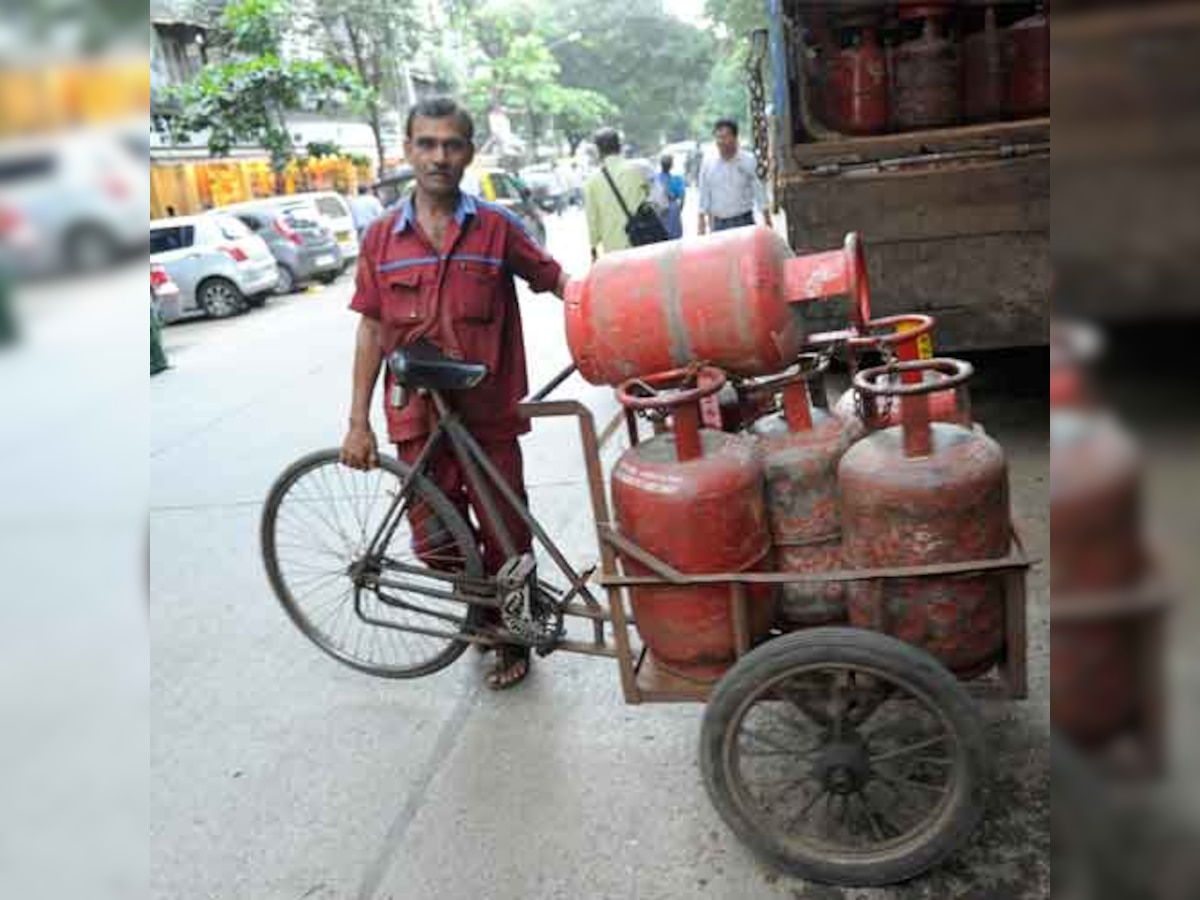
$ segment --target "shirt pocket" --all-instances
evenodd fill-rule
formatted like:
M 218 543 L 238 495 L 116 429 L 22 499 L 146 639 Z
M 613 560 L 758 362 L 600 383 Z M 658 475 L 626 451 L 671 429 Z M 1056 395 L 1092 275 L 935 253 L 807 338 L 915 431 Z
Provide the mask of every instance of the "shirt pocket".
M 494 320 L 501 278 L 499 265 L 476 261 L 459 260 L 452 262 L 457 274 L 461 276 L 462 291 L 458 291 L 452 312 L 454 320 L 475 324 L 487 324 Z
M 423 290 L 425 277 L 424 273 L 417 267 L 407 267 L 395 271 L 383 273 L 380 278 L 383 286 L 385 318 L 392 324 L 402 327 L 418 324 L 426 317 L 426 303 Z

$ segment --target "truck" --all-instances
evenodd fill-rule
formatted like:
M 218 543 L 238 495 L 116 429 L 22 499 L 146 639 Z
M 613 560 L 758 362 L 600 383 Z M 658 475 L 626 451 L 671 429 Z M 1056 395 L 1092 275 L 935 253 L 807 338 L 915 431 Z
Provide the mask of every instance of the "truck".
M 773 196 L 786 215 L 789 243 L 798 253 L 838 246 L 847 232 L 858 231 L 866 247 L 874 317 L 915 311 L 935 316 L 937 351 L 971 351 L 1046 345 L 1051 284 L 1050 206 L 1049 28 L 1043 5 L 1027 0 L 984 2 L 915 2 L 767 0 L 768 30 L 754 34 L 751 57 L 751 96 L 756 132 L 766 134 Z M 811 308 L 810 330 L 835 329 L 843 310 Z M 770 79 L 755 76 L 755 65 L 770 71 Z

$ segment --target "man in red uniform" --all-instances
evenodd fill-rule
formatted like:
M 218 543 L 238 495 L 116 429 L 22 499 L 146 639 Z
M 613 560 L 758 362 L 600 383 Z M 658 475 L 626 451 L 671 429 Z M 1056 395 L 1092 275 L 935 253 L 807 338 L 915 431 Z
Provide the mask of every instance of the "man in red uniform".
M 561 267 L 530 237 L 519 220 L 506 209 L 459 191 L 460 180 L 473 157 L 473 122 L 455 101 L 440 97 L 414 105 L 406 122 L 405 154 L 416 174 L 416 192 L 397 209 L 373 223 L 365 235 L 357 271 L 356 292 L 350 308 L 361 314 L 355 354 L 350 425 L 341 450 L 344 464 L 366 470 L 378 464 L 376 440 L 369 422 L 370 403 L 383 361 L 393 349 L 425 339 L 453 358 L 487 365 L 489 375 L 477 388 L 453 396 L 456 410 L 510 485 L 525 497 L 519 435 L 529 430 L 528 422 L 517 415 L 516 406 L 528 391 L 522 331 L 513 275 L 520 275 L 535 292 L 553 292 L 561 298 L 567 279 Z M 413 463 L 431 429 L 431 403 L 415 395 L 402 410 L 386 407 L 389 437 L 396 445 L 400 458 Z M 433 462 L 431 477 L 464 514 L 474 503 L 453 453 L 443 444 Z M 519 646 L 501 646 L 488 685 L 499 690 L 520 682 L 529 671 L 529 651 Z M 494 574 L 505 561 L 490 523 L 478 512 L 487 573 Z M 523 521 L 500 502 L 505 522 L 520 552 L 530 550 L 531 536 Z

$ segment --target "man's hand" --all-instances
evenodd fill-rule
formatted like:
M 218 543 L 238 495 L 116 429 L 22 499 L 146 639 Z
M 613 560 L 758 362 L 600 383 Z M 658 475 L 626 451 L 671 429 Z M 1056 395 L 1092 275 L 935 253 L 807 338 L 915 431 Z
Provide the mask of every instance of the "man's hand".
M 352 423 L 341 448 L 341 462 L 351 468 L 366 471 L 376 468 L 379 462 L 377 446 L 375 435 L 369 425 Z
M 773 228 L 773 224 L 772 220 L 771 213 L 765 209 L 762 212 L 764 223 L 768 228 Z
M 707 218 L 705 214 L 700 214 L 698 220 L 698 228 L 697 232 L 699 236 L 704 236 L 707 232 Z
M 570 280 L 570 277 L 565 270 L 560 273 L 558 282 L 553 292 L 559 299 L 564 299 L 567 286 Z

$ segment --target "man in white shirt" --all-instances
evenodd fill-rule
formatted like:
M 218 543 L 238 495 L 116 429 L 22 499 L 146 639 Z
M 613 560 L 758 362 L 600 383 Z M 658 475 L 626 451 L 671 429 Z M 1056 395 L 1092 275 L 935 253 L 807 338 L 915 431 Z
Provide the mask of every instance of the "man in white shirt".
M 700 171 L 698 234 L 702 234 L 755 224 L 754 212 L 760 212 L 765 226 L 771 227 L 772 223 L 766 200 L 764 187 L 757 174 L 754 154 L 739 148 L 737 122 L 724 118 L 715 124 L 713 132 L 717 154 L 705 160 Z
M 350 200 L 350 206 L 353 223 L 360 239 L 370 224 L 384 212 L 384 208 L 379 200 L 366 185 L 360 185 L 356 196 Z

